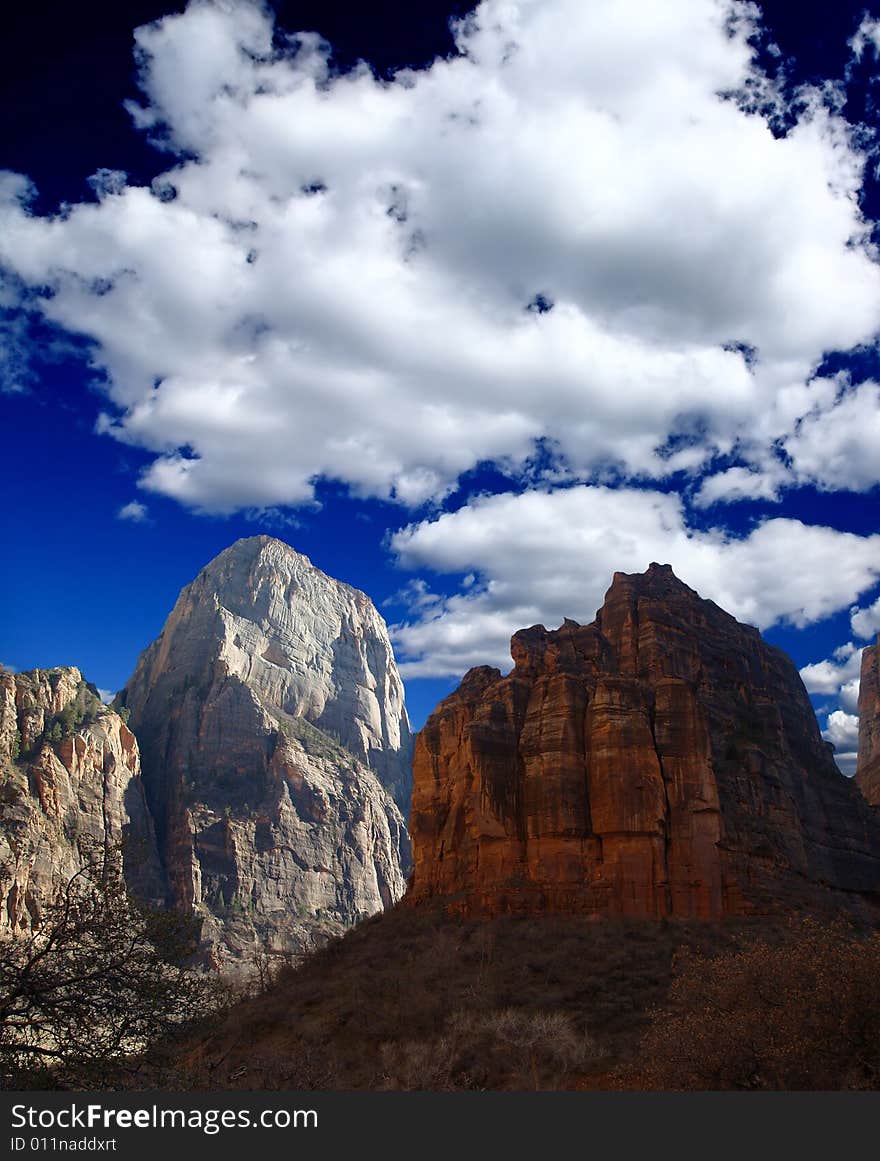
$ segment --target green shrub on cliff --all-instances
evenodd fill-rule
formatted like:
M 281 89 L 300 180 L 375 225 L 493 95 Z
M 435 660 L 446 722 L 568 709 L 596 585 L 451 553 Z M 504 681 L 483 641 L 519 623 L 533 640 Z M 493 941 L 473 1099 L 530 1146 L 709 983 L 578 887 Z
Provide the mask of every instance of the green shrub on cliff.
M 95 686 L 83 679 L 79 683 L 74 697 L 66 704 L 62 710 L 47 721 L 44 735 L 50 742 L 56 742 L 70 737 L 91 724 L 106 712 L 106 708 L 103 704 Z

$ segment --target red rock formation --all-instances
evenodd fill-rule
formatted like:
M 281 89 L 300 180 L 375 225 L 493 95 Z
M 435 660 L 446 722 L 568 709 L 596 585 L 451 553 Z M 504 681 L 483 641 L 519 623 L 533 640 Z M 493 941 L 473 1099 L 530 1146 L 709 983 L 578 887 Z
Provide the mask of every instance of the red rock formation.
M 434 713 L 417 739 L 411 823 L 414 865 L 409 901 L 443 896 L 464 912 L 567 910 L 598 916 L 715 918 L 792 906 L 833 906 L 853 897 L 872 912 L 880 889 L 880 826 L 852 784 L 837 771 L 797 672 L 788 656 L 679 581 L 669 567 L 653 564 L 645 574 L 617 574 L 594 623 L 585 627 L 568 620 L 555 632 L 539 626 L 516 633 L 512 641 L 513 670 L 506 676 L 489 667 L 474 668 Z
M 856 781 L 868 801 L 875 806 L 880 806 L 880 636 L 877 643 L 864 649 L 862 656 L 858 710 L 859 718 L 858 764 Z

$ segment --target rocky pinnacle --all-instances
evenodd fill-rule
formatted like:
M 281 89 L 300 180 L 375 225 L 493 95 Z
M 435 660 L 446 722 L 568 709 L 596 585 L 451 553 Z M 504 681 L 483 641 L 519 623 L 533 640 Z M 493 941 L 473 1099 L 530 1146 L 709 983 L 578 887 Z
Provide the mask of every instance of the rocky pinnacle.
M 206 960 L 227 969 L 246 971 L 259 955 L 299 951 L 396 901 L 403 892 L 410 849 L 401 810 L 409 800 L 411 740 L 402 687 L 383 620 L 365 594 L 327 576 L 282 541 L 262 536 L 238 541 L 215 558 L 182 591 L 158 639 L 144 651 L 118 702 L 130 708 L 130 723 L 141 744 L 145 784 L 154 815 L 173 906 L 192 908 L 201 919 Z

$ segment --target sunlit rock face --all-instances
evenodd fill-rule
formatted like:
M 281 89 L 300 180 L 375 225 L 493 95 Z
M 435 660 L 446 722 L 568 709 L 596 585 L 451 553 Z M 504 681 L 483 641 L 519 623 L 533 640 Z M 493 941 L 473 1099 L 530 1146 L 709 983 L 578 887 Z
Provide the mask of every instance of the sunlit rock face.
M 16 673 L 0 672 L 0 935 L 26 935 L 39 923 L 47 906 L 55 902 L 72 877 L 107 854 L 121 852 L 128 885 L 138 894 L 153 903 L 162 901 L 165 891 L 152 821 L 145 797 L 137 741 L 120 716 L 102 705 L 96 689 L 73 666 Z
M 859 719 L 858 760 L 856 781 L 868 801 L 875 806 L 880 806 L 880 636 L 877 643 L 864 649 L 862 654 L 858 709 Z
M 880 889 L 880 827 L 855 786 L 838 771 L 796 669 L 789 657 L 677 579 L 669 566 L 652 565 L 645 574 L 617 574 L 593 625 L 566 621 L 557 631 L 538 626 L 514 634 L 511 649 L 515 668 L 505 677 L 487 666 L 471 670 L 431 717 L 416 742 L 411 823 L 414 865 L 411 902 L 440 897 L 462 911 L 475 913 L 569 911 L 598 916 L 713 918 L 781 910 L 850 906 L 873 914 Z
M 205 960 L 222 968 L 247 970 L 258 955 L 299 951 L 396 901 L 404 891 L 410 846 L 399 804 L 409 804 L 411 737 L 403 699 L 403 688 L 382 618 L 366 595 L 325 575 L 285 543 L 265 536 L 238 541 L 204 568 L 182 591 L 158 639 L 145 651 L 118 701 L 130 709 L 130 723 L 141 745 L 148 796 L 155 818 L 173 906 L 191 907 L 201 917 Z

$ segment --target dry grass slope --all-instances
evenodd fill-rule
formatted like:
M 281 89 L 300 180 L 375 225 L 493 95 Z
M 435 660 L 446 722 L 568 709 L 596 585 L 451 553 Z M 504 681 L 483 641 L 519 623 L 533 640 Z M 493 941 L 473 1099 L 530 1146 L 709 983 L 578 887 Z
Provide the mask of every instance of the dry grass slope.
M 880 1060 L 880 1001 L 868 981 L 878 979 L 880 935 L 863 936 L 850 927 L 765 919 L 721 924 L 593 921 L 559 916 L 528 919 L 460 920 L 433 909 L 398 908 L 366 922 L 279 977 L 266 991 L 231 1007 L 223 1017 L 165 1054 L 157 1054 L 140 1073 L 138 1085 L 177 1089 L 336 1090 L 477 1090 L 875 1087 Z M 843 1021 L 837 1035 L 828 1030 L 840 1008 L 845 996 Z M 803 1062 L 823 1053 L 821 1069 Z

